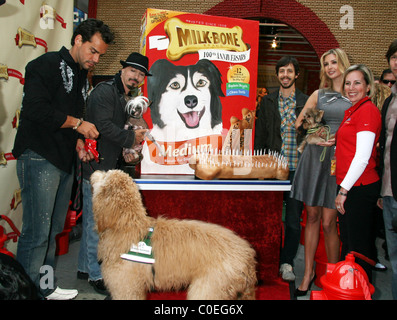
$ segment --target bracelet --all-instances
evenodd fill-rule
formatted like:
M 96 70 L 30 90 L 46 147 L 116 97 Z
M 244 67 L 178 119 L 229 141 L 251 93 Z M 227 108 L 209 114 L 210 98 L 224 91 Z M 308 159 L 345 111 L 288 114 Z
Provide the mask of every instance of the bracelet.
M 340 191 L 337 193 L 343 196 L 347 196 L 347 193 L 344 193 Z
M 73 130 L 77 130 L 78 127 L 83 123 L 83 119 L 81 118 L 79 119 L 78 120 L 78 121 L 75 127 L 73 127 Z

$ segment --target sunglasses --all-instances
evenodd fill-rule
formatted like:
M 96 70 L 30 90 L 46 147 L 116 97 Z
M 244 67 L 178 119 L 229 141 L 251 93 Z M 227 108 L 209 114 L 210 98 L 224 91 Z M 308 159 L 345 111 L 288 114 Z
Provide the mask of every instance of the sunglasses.
M 387 84 L 391 83 L 393 86 L 396 82 L 396 80 L 383 80 L 381 81 L 385 84 Z

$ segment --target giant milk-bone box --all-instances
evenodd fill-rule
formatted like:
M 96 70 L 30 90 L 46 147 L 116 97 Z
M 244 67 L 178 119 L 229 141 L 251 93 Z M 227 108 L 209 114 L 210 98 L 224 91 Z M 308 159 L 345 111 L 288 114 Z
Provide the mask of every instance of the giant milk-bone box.
M 223 141 L 230 127 L 230 120 L 233 115 L 241 120 L 243 107 L 255 111 L 256 100 L 258 57 L 259 21 L 248 20 L 154 9 L 147 9 L 142 19 L 140 47 L 141 53 L 149 57 L 149 72 L 153 75 L 146 78 L 143 88 L 144 95 L 152 102 L 149 111 L 144 116 L 155 142 L 146 139 L 143 149 L 144 158 L 141 165 L 141 174 L 195 174 L 188 164 L 190 156 L 195 153 L 211 150 L 221 150 Z

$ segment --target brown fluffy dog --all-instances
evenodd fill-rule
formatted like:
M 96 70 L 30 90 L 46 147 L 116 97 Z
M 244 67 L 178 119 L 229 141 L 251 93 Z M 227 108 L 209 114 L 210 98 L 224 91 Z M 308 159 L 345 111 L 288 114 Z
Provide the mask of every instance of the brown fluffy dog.
M 248 242 L 239 237 L 232 231 L 218 225 L 192 220 L 167 219 L 162 217 L 155 219 L 147 215 L 137 186 L 127 174 L 119 170 L 111 170 L 107 172 L 97 171 L 92 174 L 91 181 L 93 192 L 93 212 L 99 234 L 98 257 L 102 262 L 101 268 L 105 283 L 113 299 L 144 299 L 150 290 L 166 291 L 187 289 L 187 299 L 255 299 L 256 271 L 255 251 Z M 121 255 L 128 252 L 132 244 L 136 244 L 146 236 L 149 226 L 154 228 L 151 240 L 152 249 L 155 260 L 155 264 L 145 264 L 122 259 Z
M 305 112 L 301 127 L 299 128 L 298 132 L 305 135 L 304 139 L 298 148 L 298 152 L 302 153 L 306 144 L 316 144 L 320 142 L 325 142 L 329 139 L 334 137 L 334 135 L 329 135 L 329 127 L 325 125 L 325 121 L 321 118 L 323 118 L 324 111 L 316 108 L 308 108 Z

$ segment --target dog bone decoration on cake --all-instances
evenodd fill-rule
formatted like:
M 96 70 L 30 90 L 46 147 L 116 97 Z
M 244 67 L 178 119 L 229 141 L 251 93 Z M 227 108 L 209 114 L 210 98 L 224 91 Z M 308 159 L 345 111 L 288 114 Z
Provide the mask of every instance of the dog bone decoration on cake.
M 287 159 L 275 152 L 271 152 L 268 154 L 261 154 L 263 153 L 255 150 L 253 155 L 248 152 L 245 154 L 228 150 L 230 152 L 214 153 L 199 153 L 191 157 L 189 161 L 190 167 L 195 170 L 195 174 L 198 178 L 206 180 L 219 179 L 270 179 L 287 180 L 289 172 Z

